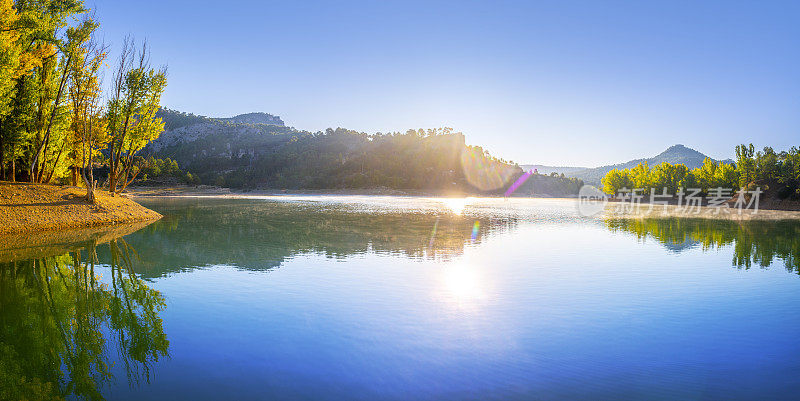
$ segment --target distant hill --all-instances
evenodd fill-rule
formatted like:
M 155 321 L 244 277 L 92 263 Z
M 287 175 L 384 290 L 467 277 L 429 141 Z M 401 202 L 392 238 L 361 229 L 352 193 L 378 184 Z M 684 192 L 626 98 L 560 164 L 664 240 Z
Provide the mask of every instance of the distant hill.
M 238 124 L 258 124 L 282 126 L 285 125 L 280 117 L 266 113 L 260 112 L 247 113 L 227 118 L 217 118 L 198 115 L 191 113 L 183 112 L 161 107 L 155 116 L 161 118 L 165 124 L 165 130 L 169 131 L 197 124 L 220 122 Z
M 210 144 L 207 149 L 201 149 L 203 156 L 210 153 L 225 154 L 231 155 L 231 147 L 238 142 L 246 142 L 246 145 L 239 146 L 240 150 L 246 148 L 252 153 L 258 146 L 252 144 L 266 142 L 276 139 L 275 135 L 291 136 L 304 134 L 284 125 L 280 117 L 261 112 L 242 114 L 228 118 L 215 118 L 163 108 L 155 114 L 165 122 L 165 131 L 154 141 L 147 145 L 145 149 L 145 154 L 163 153 L 165 149 L 174 148 L 173 151 L 161 156 L 175 158 L 181 157 L 186 158 L 187 147 L 178 147 L 186 144 L 204 140 Z M 172 154 L 177 152 L 185 154 Z
M 549 175 L 554 172 L 559 175 L 563 173 L 568 176 L 575 172 L 587 169 L 586 167 L 568 167 L 550 166 L 534 164 L 527 165 L 519 165 L 525 171 L 536 171 L 540 174 Z
M 664 162 L 668 162 L 672 164 L 683 164 L 691 169 L 700 167 L 704 159 L 709 157 L 698 151 L 679 144 L 670 147 L 661 153 L 653 157 L 631 160 L 627 162 L 593 168 L 555 167 L 548 167 L 559 174 L 563 172 L 565 175 L 581 179 L 588 184 L 598 185 L 605 174 L 612 169 L 627 169 L 632 168 L 640 163 L 647 162 L 651 167 Z M 542 166 L 539 172 L 543 174 L 547 174 L 547 166 Z M 729 159 L 723 161 L 726 163 L 734 163 Z M 522 167 L 527 169 L 527 165 Z
M 223 121 L 227 121 L 235 123 L 248 124 L 263 124 L 284 126 L 284 123 L 279 116 L 276 116 L 269 114 L 261 112 L 254 112 L 252 113 L 241 114 L 233 117 L 227 118 L 215 118 L 218 120 Z

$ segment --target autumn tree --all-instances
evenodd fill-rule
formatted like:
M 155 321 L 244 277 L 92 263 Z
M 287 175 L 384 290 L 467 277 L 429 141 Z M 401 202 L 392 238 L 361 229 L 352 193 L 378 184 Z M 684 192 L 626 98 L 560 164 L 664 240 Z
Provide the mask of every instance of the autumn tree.
M 634 184 L 629 170 L 625 169 L 612 169 L 602 178 L 601 182 L 604 192 L 610 194 L 616 194 L 620 189 L 625 188 L 629 190 L 634 187 Z
M 668 193 L 673 194 L 677 192 L 681 187 L 685 187 L 686 178 L 689 174 L 689 170 L 684 164 L 673 164 L 665 162 L 655 166 L 651 171 L 650 179 L 645 187 L 649 189 L 654 189 L 660 193 L 665 187 Z
M 649 188 L 650 186 L 651 179 L 650 175 L 651 171 L 648 162 L 638 163 L 634 168 L 630 170 L 630 177 L 632 181 L 633 188 L 644 189 Z
M 755 150 L 753 144 L 749 144 L 749 146 L 742 144 L 736 146 L 736 162 L 737 170 L 739 173 L 739 183 L 741 187 L 745 187 L 755 179 L 755 163 L 754 156 Z
M 135 161 L 136 154 L 148 143 L 158 137 L 165 127 L 161 119 L 155 116 L 159 108 L 160 99 L 167 83 L 165 66 L 157 69 L 151 67 L 146 42 L 137 52 L 133 40 L 126 38 L 114 73 L 112 94 L 107 106 L 107 117 L 108 131 L 111 137 L 109 149 L 110 164 L 109 183 L 109 190 L 113 195 L 122 191 L 136 178 L 140 170 Z
M 45 61 L 51 59 L 55 54 L 56 36 L 68 16 L 74 15 L 82 10 L 82 2 L 71 0 L 19 0 L 15 2 L 8 0 L 0 0 L 0 178 L 9 177 L 12 181 L 16 173 L 15 162 L 25 154 L 31 138 L 37 100 L 41 99 L 39 91 L 41 87 L 36 81 L 42 73 Z M 6 174 L 6 164 L 10 165 L 9 174 Z
M 0 0 L 0 116 L 8 115 L 10 109 L 11 97 L 14 86 L 15 80 L 24 73 L 24 68 L 21 68 L 21 46 L 18 44 L 21 37 L 21 28 L 19 25 L 19 16 L 14 7 L 12 0 Z
M 50 182 L 56 172 L 65 166 L 59 164 L 69 143 L 68 133 L 69 121 L 69 106 L 65 94 L 76 60 L 98 25 L 95 21 L 86 17 L 81 23 L 74 27 L 67 28 L 65 38 L 56 40 L 61 57 L 54 71 L 57 78 L 52 95 L 52 100 L 43 103 L 49 115 L 42 129 L 41 141 L 37 141 L 29 168 L 32 182 Z
M 86 199 L 94 204 L 95 199 L 94 192 L 96 185 L 92 170 L 94 158 L 103 149 L 107 146 L 109 138 L 106 133 L 105 118 L 101 100 L 102 91 L 100 77 L 101 69 L 107 55 L 107 47 L 90 39 L 75 53 L 75 61 L 72 66 L 70 85 L 68 90 L 72 115 L 69 140 L 71 144 L 67 157 L 73 167 L 72 172 L 72 185 L 77 185 L 76 173 L 79 169 L 87 190 Z
M 18 174 L 30 181 L 47 183 L 65 176 L 68 169 L 72 169 L 72 185 L 77 184 L 77 170 L 81 171 L 89 200 L 93 198 L 94 181 L 91 171 L 94 160 L 107 145 L 111 162 L 111 191 L 118 192 L 126 187 L 139 172 L 134 163 L 136 153 L 163 130 L 163 124 L 155 116 L 166 82 L 165 69 L 150 69 L 146 46 L 136 52 L 131 41 L 125 40 L 121 61 L 115 75 L 109 102 L 101 104 L 101 76 L 107 49 L 91 40 L 99 25 L 92 16 L 87 15 L 82 0 L 0 0 L 0 179 L 9 178 L 13 181 Z M 107 131 L 114 140 L 109 146 Z

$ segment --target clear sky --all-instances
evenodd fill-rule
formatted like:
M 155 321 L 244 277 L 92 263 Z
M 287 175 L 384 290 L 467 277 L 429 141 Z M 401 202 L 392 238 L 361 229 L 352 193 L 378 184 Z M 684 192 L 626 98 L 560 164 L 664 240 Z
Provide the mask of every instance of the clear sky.
M 125 33 L 150 42 L 153 62 L 169 66 L 169 85 L 162 102 L 169 108 L 211 116 L 228 116 L 258 110 L 281 116 L 289 126 L 312 131 L 341 127 L 372 133 L 445 126 L 464 132 L 468 143 L 482 145 L 495 155 L 521 163 L 594 166 L 654 155 L 678 142 L 717 158 L 732 157 L 734 145 L 745 141 L 782 150 L 800 142 L 800 2 L 758 1 L 567 1 L 529 2 L 467 1 L 319 1 L 86 0 L 97 12 L 105 40 L 117 50 Z

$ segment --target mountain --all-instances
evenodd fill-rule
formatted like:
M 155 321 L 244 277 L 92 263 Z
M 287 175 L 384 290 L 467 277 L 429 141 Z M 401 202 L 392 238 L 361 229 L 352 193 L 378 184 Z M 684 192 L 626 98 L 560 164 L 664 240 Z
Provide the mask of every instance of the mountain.
M 258 124 L 284 126 L 284 123 L 280 117 L 261 112 L 257 112 L 242 114 L 227 118 L 220 118 L 208 117 L 191 113 L 183 112 L 161 107 L 156 114 L 156 117 L 161 118 L 164 122 L 166 131 L 174 130 L 183 127 L 197 124 L 219 122 L 237 124 Z
M 276 116 L 261 112 L 254 112 L 252 113 L 241 114 L 230 118 L 216 118 L 216 120 L 230 122 L 238 124 L 263 124 L 284 126 L 284 123 L 279 116 Z
M 670 147 L 661 153 L 653 157 L 649 158 L 637 159 L 622 163 L 592 168 L 578 169 L 564 175 L 566 175 L 581 179 L 588 184 L 599 185 L 602 178 L 606 173 L 613 169 L 627 169 L 632 168 L 640 163 L 647 162 L 652 167 L 658 164 L 665 162 L 673 164 L 683 164 L 692 169 L 700 167 L 705 159 L 709 157 L 704 154 L 681 144 L 677 144 Z M 734 163 L 729 159 L 722 161 L 726 163 Z
M 174 158 L 185 149 L 176 149 L 181 145 L 200 141 L 204 141 L 210 144 L 207 149 L 202 149 L 202 155 L 215 154 L 221 155 L 226 154 L 230 156 L 232 146 L 239 144 L 238 149 L 246 149 L 252 153 L 258 146 L 253 144 L 259 142 L 269 142 L 273 135 L 280 134 L 292 136 L 299 133 L 292 128 L 286 127 L 280 117 L 261 112 L 242 114 L 228 118 L 214 118 L 162 108 L 155 114 L 165 122 L 165 131 L 154 141 L 148 144 L 144 150 L 144 154 L 159 154 L 170 148 L 177 148 L 162 156 Z
M 555 166 L 550 166 L 535 164 L 530 164 L 526 165 L 519 165 L 525 171 L 535 171 L 541 174 L 545 175 L 549 175 L 552 173 L 560 174 L 564 174 L 568 176 L 575 172 L 587 169 L 586 167 L 577 167 Z

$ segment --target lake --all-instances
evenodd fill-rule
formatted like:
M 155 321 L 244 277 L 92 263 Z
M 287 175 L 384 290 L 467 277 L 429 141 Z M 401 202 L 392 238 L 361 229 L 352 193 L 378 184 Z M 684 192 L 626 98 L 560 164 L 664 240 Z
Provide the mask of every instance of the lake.
M 800 221 L 740 222 L 682 218 L 625 220 L 580 217 L 574 201 L 551 199 L 449 199 L 353 196 L 281 196 L 257 198 L 142 198 L 138 201 L 166 216 L 153 224 L 84 236 L 4 240 L 8 250 L 0 253 L 0 397 L 136 400 L 395 399 L 575 399 L 788 399 L 800 393 Z

